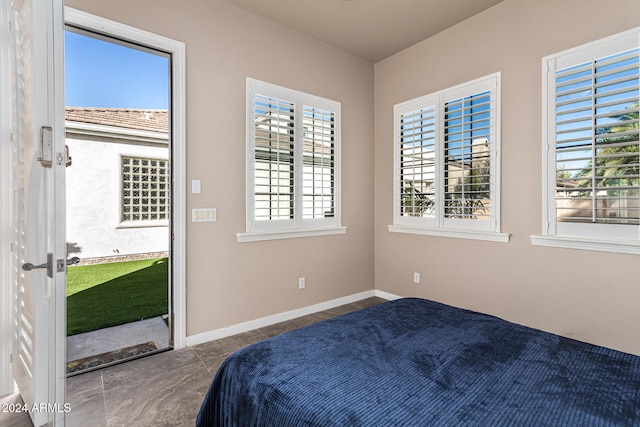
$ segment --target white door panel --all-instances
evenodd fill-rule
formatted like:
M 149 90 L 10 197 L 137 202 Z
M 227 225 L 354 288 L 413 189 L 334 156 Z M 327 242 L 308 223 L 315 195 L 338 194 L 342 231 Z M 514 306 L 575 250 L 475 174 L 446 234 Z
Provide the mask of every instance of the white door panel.
M 62 0 L 14 0 L 11 4 L 12 39 L 10 52 L 11 122 L 13 213 L 12 242 L 13 340 L 12 357 L 13 375 L 35 426 L 48 424 L 63 425 L 64 417 L 65 302 L 66 270 L 65 266 L 64 177 L 65 160 L 64 155 L 63 32 Z M 40 142 L 44 127 L 53 128 L 51 150 L 41 150 Z M 49 260 L 51 265 L 50 270 L 38 268 L 27 271 L 20 268 L 29 262 L 37 266 Z M 37 159 L 48 156 L 54 160 L 45 166 Z M 58 260 L 62 260 L 62 267 L 58 268 Z

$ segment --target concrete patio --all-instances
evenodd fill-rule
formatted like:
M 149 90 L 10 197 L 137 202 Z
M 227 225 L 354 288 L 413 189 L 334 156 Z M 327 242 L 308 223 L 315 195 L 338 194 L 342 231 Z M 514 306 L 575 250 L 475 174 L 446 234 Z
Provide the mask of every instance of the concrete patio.
M 89 332 L 74 335 L 67 337 L 67 362 L 117 350 L 143 343 L 153 341 L 158 349 L 163 349 L 169 347 L 169 328 L 162 316 L 152 318 Z

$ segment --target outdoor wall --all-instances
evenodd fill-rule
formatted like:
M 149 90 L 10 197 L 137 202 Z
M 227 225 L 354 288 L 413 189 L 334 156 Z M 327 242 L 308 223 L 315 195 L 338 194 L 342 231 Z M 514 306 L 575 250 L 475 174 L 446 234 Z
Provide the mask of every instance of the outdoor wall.
M 186 43 L 187 179 L 189 187 L 176 190 L 187 192 L 187 219 L 192 208 L 217 208 L 218 222 L 187 223 L 187 281 L 186 285 L 187 336 L 193 335 L 373 289 L 374 234 L 373 229 L 373 65 L 301 34 L 244 11 L 221 0 L 109 0 L 67 0 L 65 5 Z M 344 235 L 248 243 L 238 243 L 235 234 L 245 232 L 245 77 L 249 77 L 342 102 L 342 224 L 348 228 Z M 190 184 L 194 178 L 202 181 L 202 194 L 190 194 Z M 303 275 L 306 279 L 306 289 L 298 291 L 298 279 Z
M 168 223 L 164 226 L 124 226 L 121 222 L 122 179 L 121 155 L 157 159 L 168 159 L 168 149 L 166 144 L 153 146 L 119 142 L 112 142 L 76 136 L 67 136 L 66 143 L 69 148 L 72 159 L 72 165 L 66 169 L 67 244 L 69 256 L 78 256 L 82 259 L 168 251 L 169 236 Z
M 638 327 L 640 323 L 640 261 L 639 256 L 532 246 L 529 236 L 542 234 L 542 122 L 542 57 L 608 36 L 640 25 L 640 3 L 636 0 L 617 0 L 605 3 L 597 0 L 507 0 L 484 12 L 375 65 L 375 269 L 376 289 L 399 295 L 423 297 L 499 316 L 509 320 L 585 341 L 640 354 Z M 390 233 L 387 226 L 393 223 L 393 105 L 499 71 L 502 76 L 502 231 L 512 234 L 510 244 Z M 412 284 L 413 272 L 421 273 L 421 284 Z

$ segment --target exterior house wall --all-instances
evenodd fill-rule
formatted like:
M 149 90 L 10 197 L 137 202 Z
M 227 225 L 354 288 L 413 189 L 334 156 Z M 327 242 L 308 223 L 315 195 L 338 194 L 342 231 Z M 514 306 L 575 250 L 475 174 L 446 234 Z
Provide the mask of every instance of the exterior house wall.
M 640 300 L 640 263 L 636 255 L 532 246 L 530 236 L 542 233 L 542 57 L 640 26 L 640 3 L 636 0 L 617 0 L 605 3 L 595 0 L 505 0 L 494 7 L 376 64 L 375 69 L 375 142 L 376 246 L 375 269 L 376 289 L 399 295 L 422 297 L 502 317 L 507 320 L 593 343 L 640 355 L 640 341 L 637 331 L 640 315 L 636 302 Z M 387 226 L 393 223 L 393 139 L 393 106 L 398 103 L 478 78 L 499 71 L 502 77 L 501 161 L 502 231 L 512 235 L 509 243 L 502 243 L 391 233 Z M 420 285 L 412 284 L 413 272 L 422 273 Z
M 149 227 L 149 222 L 136 224 L 125 225 L 121 220 L 122 190 L 122 173 L 121 156 L 127 156 L 157 159 L 168 159 L 168 150 L 165 134 L 163 142 L 145 143 L 131 139 L 100 137 L 87 135 L 70 128 L 68 123 L 66 144 L 69 148 L 73 163 L 66 169 L 67 193 L 67 243 L 69 256 L 78 256 L 82 259 L 168 251 L 169 236 L 168 221 L 158 222 Z

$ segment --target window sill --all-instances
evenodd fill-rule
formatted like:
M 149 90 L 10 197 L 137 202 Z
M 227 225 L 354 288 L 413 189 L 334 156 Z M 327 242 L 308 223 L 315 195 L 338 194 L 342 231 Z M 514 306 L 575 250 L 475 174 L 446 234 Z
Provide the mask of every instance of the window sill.
M 169 220 L 141 220 L 139 221 L 125 221 L 120 223 L 116 228 L 117 229 L 139 228 L 160 227 L 169 227 Z
M 532 245 L 537 246 L 541 246 L 585 250 L 630 254 L 640 254 L 640 241 L 609 240 L 603 239 L 571 237 L 565 236 L 550 236 L 530 236 Z
M 345 234 L 347 230 L 347 227 L 338 227 L 309 228 L 301 229 L 267 231 L 257 232 L 238 233 L 237 236 L 238 243 L 286 239 L 322 236 L 331 235 Z
M 491 241 L 495 242 L 508 243 L 510 239 L 510 234 L 506 233 L 495 232 L 475 230 L 468 230 L 445 228 L 438 228 L 416 227 L 397 225 L 389 225 L 388 227 L 390 232 L 425 235 L 431 236 L 455 238 L 476 240 Z

